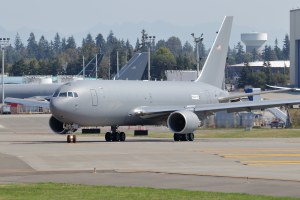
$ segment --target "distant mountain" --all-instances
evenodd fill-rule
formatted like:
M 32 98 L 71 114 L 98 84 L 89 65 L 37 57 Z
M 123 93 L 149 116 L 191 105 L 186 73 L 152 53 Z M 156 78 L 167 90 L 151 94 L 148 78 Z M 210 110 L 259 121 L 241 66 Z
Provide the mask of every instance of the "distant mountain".
M 79 28 L 77 33 L 66 33 L 58 32 L 61 37 L 68 37 L 73 35 L 76 41 L 77 46 L 81 46 L 82 40 L 90 32 L 94 38 L 100 32 L 106 39 L 111 29 L 117 38 L 126 40 L 128 39 L 133 46 L 135 46 L 136 40 L 141 37 L 141 30 L 145 29 L 149 35 L 153 35 L 156 36 L 156 41 L 163 39 L 166 40 L 170 37 L 173 36 L 179 37 L 183 45 L 187 40 L 193 45 L 193 39 L 190 34 L 194 32 L 197 37 L 204 33 L 204 43 L 206 48 L 209 49 L 213 42 L 217 31 L 220 26 L 220 23 L 203 23 L 194 26 L 188 25 L 185 26 L 158 21 L 156 22 L 125 23 L 119 24 L 105 25 L 100 23 L 92 27 L 88 30 L 80 30 Z M 281 42 L 287 32 L 281 29 L 275 30 L 268 29 L 264 30 L 256 30 L 250 26 L 240 26 L 233 23 L 233 26 L 230 43 L 230 47 L 233 48 L 240 40 L 240 34 L 244 32 L 250 32 L 254 31 L 261 32 L 268 32 L 268 44 L 273 46 L 277 36 L 280 47 L 282 46 Z M 49 42 L 54 39 L 54 37 L 57 31 L 54 30 L 50 31 L 45 31 L 37 29 L 32 29 L 28 27 L 24 27 L 16 30 L 7 30 L 0 26 L 0 37 L 10 37 L 12 40 L 12 44 L 17 33 L 19 33 L 23 43 L 26 45 L 30 32 L 34 32 L 37 42 L 43 34 Z

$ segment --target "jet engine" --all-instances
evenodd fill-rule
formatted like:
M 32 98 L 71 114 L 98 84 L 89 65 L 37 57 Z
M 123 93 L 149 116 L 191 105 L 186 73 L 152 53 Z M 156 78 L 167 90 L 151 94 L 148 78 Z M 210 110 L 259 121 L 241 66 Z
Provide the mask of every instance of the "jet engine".
M 66 128 L 65 130 L 64 127 L 63 123 L 55 118 L 56 117 L 51 116 L 51 118 L 49 120 L 49 125 L 53 132 L 57 133 L 58 134 L 66 134 L 67 132 Z
M 177 111 L 170 114 L 167 120 L 167 123 L 169 128 L 172 132 L 177 133 L 185 134 L 194 132 L 200 125 L 200 121 L 198 117 L 194 112 L 187 110 L 183 110 L 181 111 Z

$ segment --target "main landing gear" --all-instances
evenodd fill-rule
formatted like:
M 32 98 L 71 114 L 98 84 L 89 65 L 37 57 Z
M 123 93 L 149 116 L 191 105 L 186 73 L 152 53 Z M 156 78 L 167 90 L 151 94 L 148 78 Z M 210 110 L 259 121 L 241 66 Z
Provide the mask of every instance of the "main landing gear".
M 194 139 L 194 133 L 190 133 L 184 134 L 174 133 L 174 141 L 193 141 Z
M 126 134 L 123 132 L 118 131 L 117 126 L 111 126 L 111 131 L 106 133 L 105 135 L 105 139 L 107 142 L 114 141 L 125 141 L 126 139 Z

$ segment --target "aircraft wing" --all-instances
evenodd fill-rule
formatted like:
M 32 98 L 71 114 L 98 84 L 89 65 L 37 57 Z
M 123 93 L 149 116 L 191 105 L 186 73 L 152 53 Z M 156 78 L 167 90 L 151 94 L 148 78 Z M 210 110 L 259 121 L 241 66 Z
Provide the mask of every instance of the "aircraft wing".
M 10 97 L 4 99 L 5 104 L 6 103 L 14 103 L 23 105 L 28 106 L 40 107 L 49 108 L 49 101 L 41 101 L 34 99 L 28 99 L 12 98 L 8 98 Z
M 275 88 L 278 90 L 273 90 L 265 91 L 250 93 L 245 93 L 233 95 L 225 96 L 227 97 L 222 97 L 218 98 L 218 99 L 220 103 L 241 98 L 246 97 L 257 95 L 269 93 L 276 93 L 289 91 L 293 91 L 295 89 L 291 88 L 285 88 L 281 87 L 279 88 Z M 300 92 L 300 89 L 299 90 Z
M 276 89 L 286 89 L 292 91 L 300 91 L 300 88 L 296 88 L 284 87 L 279 86 L 265 85 L 268 87 Z
M 300 99 L 280 99 L 278 100 L 253 101 L 242 102 L 226 103 L 206 104 L 200 105 L 178 106 L 156 106 L 150 107 L 152 106 L 147 106 L 139 107 L 133 110 L 129 115 L 133 115 L 138 116 L 142 118 L 150 118 L 160 116 L 167 115 L 175 111 L 184 110 L 190 110 L 198 114 L 202 114 L 207 115 L 211 114 L 215 112 L 222 111 L 233 112 L 248 111 L 264 109 L 273 107 L 286 106 L 295 105 L 300 104 Z

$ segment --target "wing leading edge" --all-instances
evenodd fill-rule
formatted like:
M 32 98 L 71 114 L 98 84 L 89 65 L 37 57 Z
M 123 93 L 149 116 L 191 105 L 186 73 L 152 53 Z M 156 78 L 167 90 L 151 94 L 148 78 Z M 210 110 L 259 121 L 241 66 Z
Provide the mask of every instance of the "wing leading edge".
M 233 112 L 248 111 L 264 109 L 274 107 L 284 106 L 288 106 L 300 104 L 300 99 L 288 99 L 283 100 L 279 100 L 253 101 L 242 102 L 228 103 L 206 104 L 201 105 L 187 106 L 152 106 L 154 107 L 146 106 L 138 107 L 128 114 L 131 115 L 138 116 L 142 118 L 154 118 L 158 116 L 168 115 L 173 112 L 181 110 L 189 110 L 194 112 L 197 114 L 203 114 L 207 115 L 211 114 L 215 112 L 222 111 Z

